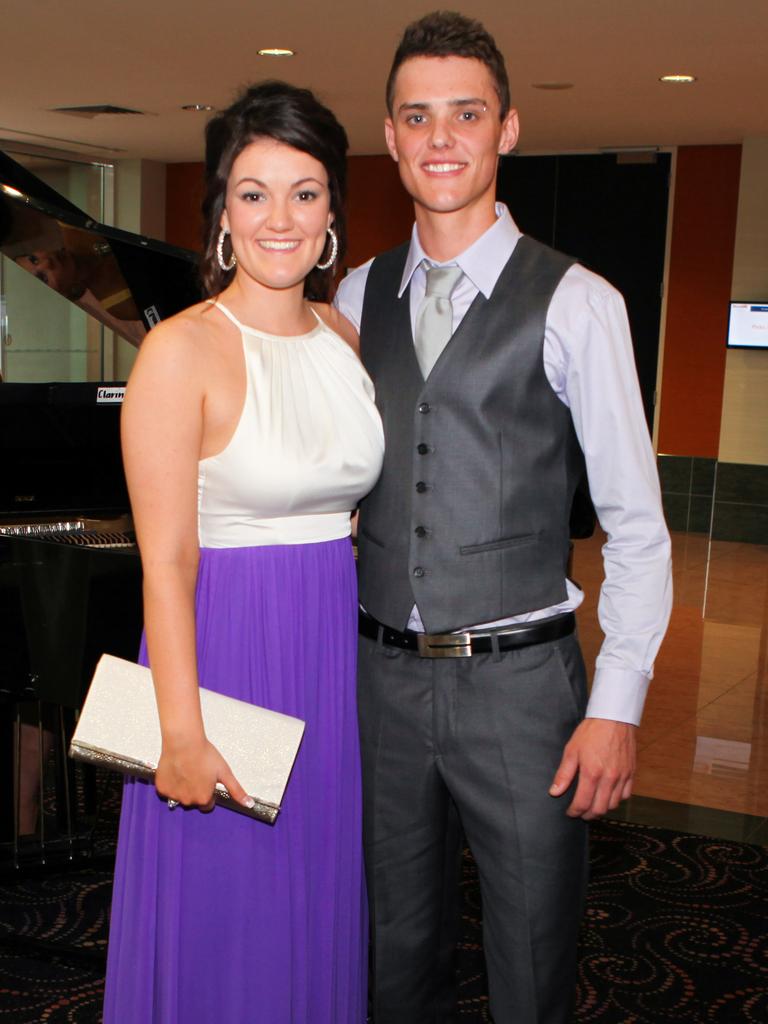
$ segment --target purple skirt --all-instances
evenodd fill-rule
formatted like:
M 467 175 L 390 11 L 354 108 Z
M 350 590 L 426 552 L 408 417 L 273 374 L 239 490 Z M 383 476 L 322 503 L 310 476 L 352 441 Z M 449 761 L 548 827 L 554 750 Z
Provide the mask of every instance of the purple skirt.
M 198 663 L 201 686 L 305 719 L 305 734 L 277 822 L 273 827 L 219 807 L 209 814 L 168 808 L 151 785 L 130 779 L 124 787 L 110 931 L 104 1024 L 362 1024 L 366 1017 L 367 919 L 362 859 L 360 770 L 355 692 L 357 603 L 354 564 L 349 539 L 305 545 L 202 550 L 196 597 Z

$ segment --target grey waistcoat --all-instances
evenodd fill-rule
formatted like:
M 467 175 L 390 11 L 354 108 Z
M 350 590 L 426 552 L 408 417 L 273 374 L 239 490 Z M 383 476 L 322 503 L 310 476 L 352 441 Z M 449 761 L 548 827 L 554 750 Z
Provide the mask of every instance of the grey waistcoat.
M 384 254 L 373 262 L 367 281 L 361 323 L 361 357 L 374 382 L 386 438 L 385 464 L 378 484 L 362 503 L 359 536 L 360 601 L 370 614 L 387 625 L 403 630 L 415 602 L 428 632 L 439 633 L 552 605 L 566 598 L 565 578 L 569 541 L 568 520 L 575 486 L 583 471 L 583 460 L 568 408 L 555 396 L 542 367 L 545 321 L 552 294 L 572 260 L 523 235 L 488 300 L 479 292 L 425 383 L 416 360 L 410 323 L 409 290 L 397 298 L 408 246 Z

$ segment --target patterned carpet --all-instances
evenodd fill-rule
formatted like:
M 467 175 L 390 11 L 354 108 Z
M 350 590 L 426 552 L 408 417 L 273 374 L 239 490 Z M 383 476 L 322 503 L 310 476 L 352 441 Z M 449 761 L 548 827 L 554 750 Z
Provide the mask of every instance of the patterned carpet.
M 591 877 L 586 915 L 580 938 L 578 991 L 573 1021 L 582 1024 L 765 1024 L 768 1017 L 768 848 L 617 822 L 600 822 L 591 828 Z M 464 862 L 465 909 L 465 959 L 462 974 L 462 1018 L 472 1022 L 489 1022 L 482 972 L 479 894 L 474 866 L 468 854 Z
M 624 823 L 604 822 L 592 827 L 592 872 L 587 913 L 581 937 L 579 983 L 573 1024 L 764 1024 L 768 1019 L 768 849 Z M 100 1020 L 111 874 L 108 869 L 87 868 L 54 875 L 44 874 L 0 883 L 0 1024 L 94 1024 Z M 475 867 L 468 851 L 464 863 L 464 940 L 462 945 L 460 1020 L 473 1024 L 489 1021 L 481 942 L 481 908 Z

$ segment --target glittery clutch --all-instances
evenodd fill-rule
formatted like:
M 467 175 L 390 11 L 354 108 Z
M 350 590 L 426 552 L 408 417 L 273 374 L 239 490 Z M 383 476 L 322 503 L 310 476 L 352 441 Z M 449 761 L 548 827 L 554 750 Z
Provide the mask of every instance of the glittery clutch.
M 70 757 L 150 780 L 154 778 L 161 751 L 161 733 L 151 672 L 148 668 L 105 654 L 99 661 L 70 745 Z M 216 786 L 215 803 L 270 823 L 275 822 L 304 730 L 304 721 L 201 688 L 201 705 L 206 736 L 225 758 L 239 782 L 256 803 L 251 810 L 232 799 L 222 784 Z

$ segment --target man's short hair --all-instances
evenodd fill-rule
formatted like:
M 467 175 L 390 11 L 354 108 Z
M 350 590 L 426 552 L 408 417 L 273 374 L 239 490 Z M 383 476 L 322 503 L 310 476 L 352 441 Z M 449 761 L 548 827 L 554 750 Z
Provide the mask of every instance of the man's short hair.
M 500 103 L 502 120 L 510 109 L 510 89 L 504 59 L 493 38 L 479 21 L 451 11 L 434 11 L 413 22 L 406 28 L 393 60 L 386 87 L 386 102 L 390 117 L 393 113 L 395 84 L 398 70 L 406 60 L 416 57 L 443 57 L 456 56 L 480 60 L 489 69 Z

